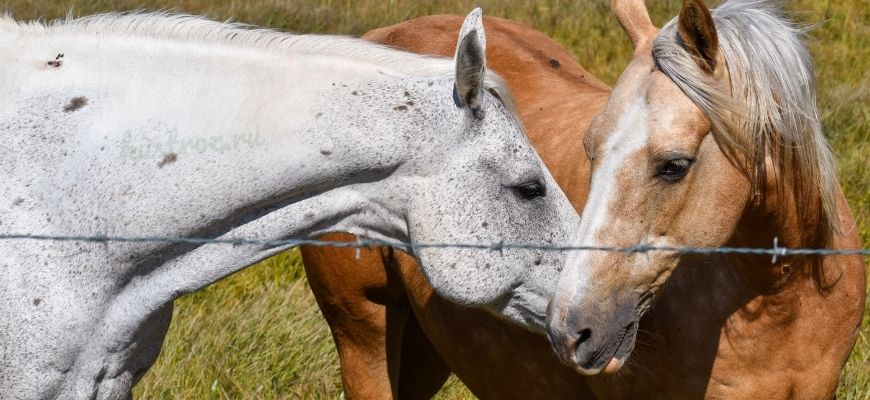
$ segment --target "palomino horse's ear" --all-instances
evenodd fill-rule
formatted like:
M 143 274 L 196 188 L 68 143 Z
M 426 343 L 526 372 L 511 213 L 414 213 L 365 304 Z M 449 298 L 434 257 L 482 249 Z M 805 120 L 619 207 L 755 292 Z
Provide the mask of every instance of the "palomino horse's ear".
M 480 8 L 475 8 L 466 18 L 461 28 L 458 40 L 455 56 L 455 76 L 454 99 L 460 107 L 469 107 L 476 117 L 481 117 L 480 101 L 486 67 L 486 41 L 482 19 L 482 12 Z
M 645 5 L 644 0 L 612 0 L 612 9 L 618 21 L 629 37 L 633 47 L 636 49 L 654 38 L 658 30 L 652 23 Z
M 678 19 L 678 33 L 684 44 L 686 49 L 695 59 L 700 68 L 707 73 L 712 73 L 715 69 L 717 63 L 718 43 L 718 38 L 712 16 L 709 10 L 702 0 L 684 0 Z

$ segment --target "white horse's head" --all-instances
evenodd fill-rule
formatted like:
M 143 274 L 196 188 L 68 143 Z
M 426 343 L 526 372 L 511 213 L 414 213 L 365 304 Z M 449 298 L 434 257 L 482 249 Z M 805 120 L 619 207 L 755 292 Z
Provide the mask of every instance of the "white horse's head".
M 465 243 L 516 243 L 551 244 L 563 243 L 579 222 L 578 216 L 529 143 L 516 116 L 512 98 L 500 78 L 486 70 L 486 42 L 480 9 L 468 15 L 461 29 L 454 60 L 456 72 L 453 99 L 448 103 L 447 125 L 453 127 L 452 132 L 444 132 L 452 141 L 440 154 L 421 154 L 433 172 L 423 173 L 417 189 L 422 195 L 412 198 L 408 213 L 409 234 L 415 241 Z M 490 250 L 449 248 L 424 248 L 415 250 L 425 274 L 439 294 L 459 304 L 485 307 L 522 323 L 540 327 L 550 295 L 565 257 L 559 252 L 519 249 Z

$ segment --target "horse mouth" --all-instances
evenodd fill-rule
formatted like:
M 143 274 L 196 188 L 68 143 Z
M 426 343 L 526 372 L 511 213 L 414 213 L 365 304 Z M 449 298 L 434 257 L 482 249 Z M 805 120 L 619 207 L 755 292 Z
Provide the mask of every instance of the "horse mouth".
M 576 353 L 571 355 L 571 359 L 574 369 L 579 373 L 583 375 L 595 375 L 600 374 L 609 375 L 617 373 L 625 364 L 628 358 L 634 349 L 637 332 L 637 327 L 638 321 L 635 320 L 624 327 L 617 338 L 609 343 L 613 344 L 599 352 L 597 356 L 584 363 L 577 359 Z

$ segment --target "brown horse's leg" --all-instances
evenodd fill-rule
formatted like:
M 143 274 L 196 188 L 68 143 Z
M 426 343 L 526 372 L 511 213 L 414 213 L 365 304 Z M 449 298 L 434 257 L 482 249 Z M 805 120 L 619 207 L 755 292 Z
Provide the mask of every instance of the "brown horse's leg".
M 411 313 L 406 324 L 402 342 L 401 365 L 398 390 L 400 399 L 430 399 L 441 389 L 449 377 L 451 372 L 448 367 L 424 333 L 417 320 L 415 314 Z
M 401 346 L 404 327 L 410 313 L 409 303 L 399 282 L 391 276 L 393 272 L 384 265 L 384 255 L 380 249 L 360 249 L 358 259 L 356 249 L 320 247 L 302 247 L 302 254 L 309 284 L 321 310 L 331 329 L 340 358 L 345 396 L 354 399 L 390 399 L 397 393 Z M 323 240 L 350 241 L 355 237 L 347 234 L 324 235 Z

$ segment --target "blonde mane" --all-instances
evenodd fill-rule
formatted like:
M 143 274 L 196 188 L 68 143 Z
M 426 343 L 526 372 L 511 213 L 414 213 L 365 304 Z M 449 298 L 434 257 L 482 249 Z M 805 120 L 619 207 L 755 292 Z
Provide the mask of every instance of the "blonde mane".
M 799 222 L 811 230 L 816 226 L 824 233 L 839 229 L 836 206 L 837 181 L 835 161 L 823 132 L 816 101 L 816 85 L 812 58 L 802 41 L 807 30 L 786 19 L 773 2 L 757 0 L 729 0 L 712 11 L 722 54 L 728 69 L 730 87 L 723 88 L 707 75 L 701 72 L 692 56 L 685 50 L 677 32 L 675 19 L 669 22 L 654 41 L 653 52 L 658 68 L 672 80 L 712 121 L 714 134 L 724 152 L 737 165 L 746 166 L 752 180 L 756 201 L 763 196 L 769 172 L 773 172 L 779 193 L 793 198 L 798 209 Z M 772 160 L 774 172 L 766 167 Z

